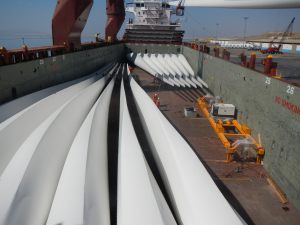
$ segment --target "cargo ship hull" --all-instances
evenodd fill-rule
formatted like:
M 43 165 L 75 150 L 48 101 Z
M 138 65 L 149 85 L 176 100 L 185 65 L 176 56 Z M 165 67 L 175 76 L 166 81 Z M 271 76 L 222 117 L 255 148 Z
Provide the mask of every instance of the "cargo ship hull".
M 217 96 L 222 96 L 224 100 L 237 106 L 239 119 L 242 123 L 246 123 L 251 127 L 254 137 L 260 136 L 262 144 L 266 150 L 264 165 L 268 172 L 283 190 L 296 207 L 300 210 L 300 199 L 299 192 L 300 188 L 299 171 L 300 155 L 299 151 L 300 141 L 299 137 L 300 123 L 300 88 L 291 84 L 266 76 L 261 73 L 203 53 L 197 50 L 181 45 L 153 44 L 142 44 L 130 43 L 109 46 L 37 60 L 0 67 L 1 84 L 0 89 L 1 103 L 17 98 L 41 89 L 86 75 L 107 63 L 124 60 L 127 52 L 167 53 L 182 54 L 186 57 L 196 73 L 209 85 L 211 93 Z

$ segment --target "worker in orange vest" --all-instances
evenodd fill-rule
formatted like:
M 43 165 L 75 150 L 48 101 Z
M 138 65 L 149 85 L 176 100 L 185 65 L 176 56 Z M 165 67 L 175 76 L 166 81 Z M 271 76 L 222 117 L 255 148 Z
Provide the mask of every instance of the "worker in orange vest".
M 153 99 L 153 101 L 158 108 L 160 105 L 160 100 L 158 94 L 155 93 L 152 99 Z
M 153 99 L 153 101 L 156 105 L 156 103 L 158 99 L 158 94 L 155 93 L 152 99 Z
M 159 107 L 160 107 L 160 98 L 158 97 L 156 102 L 156 106 Z

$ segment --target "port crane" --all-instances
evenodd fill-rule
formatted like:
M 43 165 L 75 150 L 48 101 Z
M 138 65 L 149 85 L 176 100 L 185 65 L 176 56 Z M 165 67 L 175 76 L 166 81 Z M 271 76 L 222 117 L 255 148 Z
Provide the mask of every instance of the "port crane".
M 275 40 L 279 38 L 280 34 L 279 34 L 273 38 L 273 40 L 271 41 L 271 45 L 269 48 L 260 51 L 264 54 L 281 54 L 282 52 L 280 50 L 282 46 L 282 44 L 287 37 L 292 33 L 293 26 L 295 19 L 295 17 L 294 17 L 283 34 L 282 35 L 282 36 L 278 43 L 280 44 L 277 47 L 274 43 Z

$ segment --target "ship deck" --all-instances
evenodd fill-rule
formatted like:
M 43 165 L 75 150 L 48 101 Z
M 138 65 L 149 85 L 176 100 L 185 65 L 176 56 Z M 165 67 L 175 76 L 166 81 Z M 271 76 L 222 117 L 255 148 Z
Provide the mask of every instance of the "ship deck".
M 278 63 L 277 70 L 277 74 L 282 77 L 281 78 L 282 80 L 287 81 L 299 87 L 300 83 L 300 75 L 299 77 L 300 63 L 299 65 L 300 56 L 299 54 L 291 53 L 282 53 L 284 54 L 272 55 L 274 63 Z M 241 64 L 240 54 L 243 53 L 247 56 L 249 61 L 249 59 L 252 52 L 253 53 L 252 51 L 248 51 L 244 49 L 229 49 L 231 56 L 230 61 L 236 64 Z M 264 67 L 262 63 L 262 60 L 266 58 L 268 55 L 260 53 L 261 52 L 255 52 L 257 56 L 256 65 L 256 70 L 259 71 L 263 72 L 264 71 Z M 211 55 L 214 55 L 213 51 L 211 51 Z
M 291 203 L 281 204 L 274 191 L 267 182 L 268 174 L 263 166 L 252 163 L 226 163 L 225 149 L 206 118 L 199 112 L 199 117 L 195 118 L 186 118 L 183 113 L 184 107 L 196 107 L 196 101 L 204 92 L 199 89 L 195 89 L 173 88 L 164 84 L 160 85 L 153 82 L 153 77 L 139 68 L 135 68 L 132 74 L 136 75 L 136 79 L 151 98 L 155 93 L 159 93 L 160 100 L 161 104 L 160 108 L 162 112 L 173 125 L 184 137 L 194 150 L 199 158 L 204 164 L 223 194 L 240 215 L 245 219 L 248 224 L 267 225 L 287 224 L 292 225 L 298 225 L 300 220 L 300 213 Z

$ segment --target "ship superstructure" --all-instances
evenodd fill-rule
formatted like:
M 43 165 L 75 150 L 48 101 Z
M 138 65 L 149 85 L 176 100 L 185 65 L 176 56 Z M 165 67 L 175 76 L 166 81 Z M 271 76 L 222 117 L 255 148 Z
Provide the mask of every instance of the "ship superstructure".
M 176 14 L 176 9 L 170 6 L 167 1 L 155 0 L 136 0 L 126 5 L 126 11 L 133 14 L 134 18 L 129 18 L 127 25 L 126 31 L 124 35 L 124 40 L 129 41 L 156 42 L 181 43 L 183 37 L 184 31 L 179 29 L 181 25 L 179 21 L 180 20 L 172 21 L 172 15 Z

